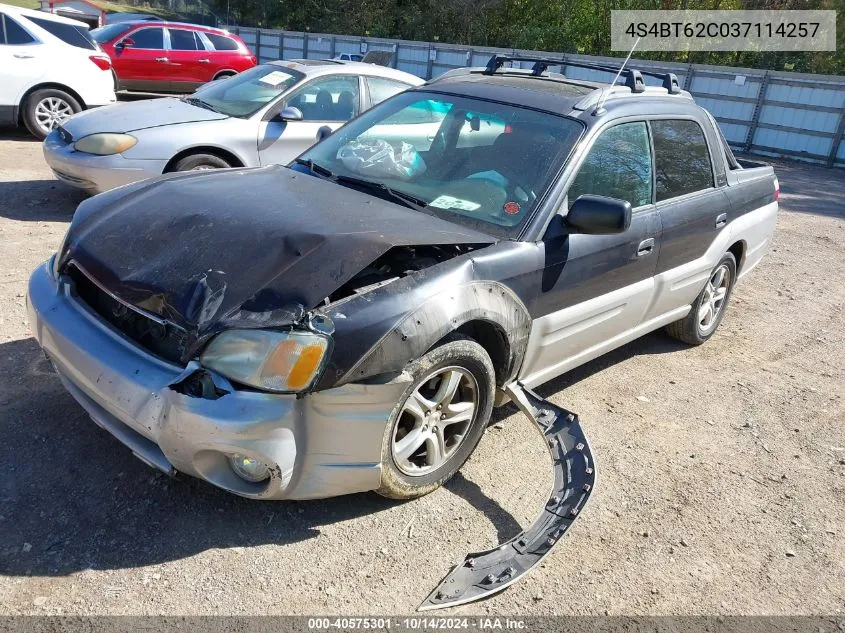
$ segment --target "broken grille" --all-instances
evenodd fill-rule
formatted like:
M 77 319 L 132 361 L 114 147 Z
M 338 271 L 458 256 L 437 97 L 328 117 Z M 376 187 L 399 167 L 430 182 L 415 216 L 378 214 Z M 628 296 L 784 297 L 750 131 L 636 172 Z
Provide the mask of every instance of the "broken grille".
M 183 364 L 182 360 L 187 344 L 188 335 L 184 330 L 169 323 L 157 321 L 118 300 L 103 290 L 76 266 L 72 265 L 67 268 L 67 273 L 74 283 L 77 295 L 85 304 L 114 328 L 155 356 L 172 363 Z

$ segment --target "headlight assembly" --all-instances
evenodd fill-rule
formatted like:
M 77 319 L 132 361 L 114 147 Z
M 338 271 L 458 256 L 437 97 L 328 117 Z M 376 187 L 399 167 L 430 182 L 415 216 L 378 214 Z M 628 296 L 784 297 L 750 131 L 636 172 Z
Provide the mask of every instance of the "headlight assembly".
M 279 332 L 260 330 L 230 330 L 220 334 L 211 341 L 201 356 L 201 364 L 234 381 L 264 390 L 282 393 L 293 393 L 303 391 L 312 386 L 323 367 L 331 340 L 325 335 L 304 331 Z
M 127 134 L 107 133 L 96 133 L 84 137 L 74 143 L 74 148 L 76 151 L 99 155 L 111 155 L 124 152 L 136 145 L 138 141 L 135 137 Z

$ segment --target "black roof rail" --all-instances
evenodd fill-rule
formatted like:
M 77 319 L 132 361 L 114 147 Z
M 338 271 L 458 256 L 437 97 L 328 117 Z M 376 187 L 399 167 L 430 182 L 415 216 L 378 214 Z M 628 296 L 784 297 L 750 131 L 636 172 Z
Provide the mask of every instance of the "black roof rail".
M 532 76 L 540 76 L 551 66 L 575 67 L 612 73 L 617 73 L 620 68 L 605 64 L 579 62 L 568 60 L 564 58 L 542 58 L 523 56 L 493 55 L 488 62 L 484 74 L 493 74 L 507 62 L 534 62 L 532 69 Z M 632 92 L 639 93 L 645 91 L 644 75 L 662 79 L 662 85 L 669 94 L 679 94 L 681 90 L 677 77 L 674 73 L 660 73 L 653 71 L 640 70 L 626 67 L 621 74 L 625 79 L 625 85 L 630 88 Z

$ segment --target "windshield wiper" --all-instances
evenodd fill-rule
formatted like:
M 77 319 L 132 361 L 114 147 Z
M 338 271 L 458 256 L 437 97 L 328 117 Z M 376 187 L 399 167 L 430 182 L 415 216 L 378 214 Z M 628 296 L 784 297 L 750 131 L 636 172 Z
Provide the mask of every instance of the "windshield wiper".
M 210 110 L 217 113 L 221 112 L 215 108 L 210 104 L 198 98 L 192 97 L 184 97 L 182 100 L 185 102 L 195 106 Z
M 394 190 L 385 184 L 349 176 L 338 175 L 333 179 L 340 184 L 345 183 L 377 191 L 388 196 L 392 200 L 410 208 L 419 211 L 423 210 L 429 205 L 426 201 L 407 193 Z
M 333 180 L 336 180 L 333 172 L 312 160 L 308 159 L 296 158 L 294 162 L 306 166 L 314 174 L 323 176 Z

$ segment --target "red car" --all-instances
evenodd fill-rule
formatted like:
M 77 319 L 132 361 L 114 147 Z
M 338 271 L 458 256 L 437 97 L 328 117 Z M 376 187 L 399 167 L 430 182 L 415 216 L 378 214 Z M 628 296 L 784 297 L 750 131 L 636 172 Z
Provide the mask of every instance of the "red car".
M 257 65 L 257 59 L 240 38 L 224 30 L 190 24 L 163 22 L 138 21 L 111 24 L 91 31 L 92 36 L 111 59 L 118 89 L 138 91 L 190 93 L 203 83 L 233 75 Z

